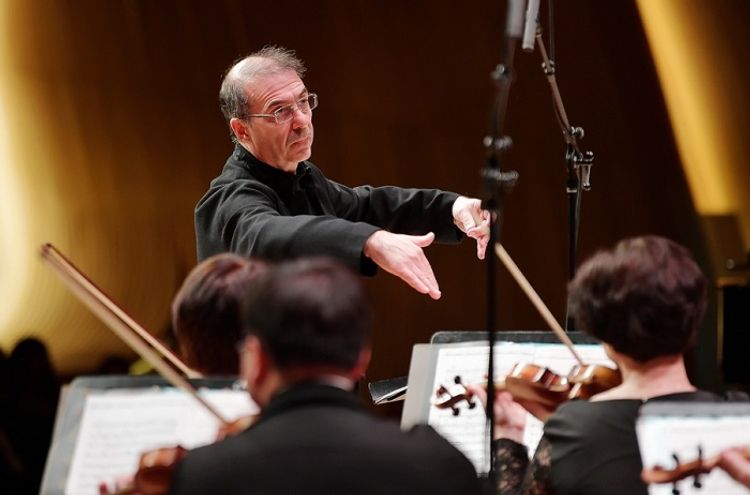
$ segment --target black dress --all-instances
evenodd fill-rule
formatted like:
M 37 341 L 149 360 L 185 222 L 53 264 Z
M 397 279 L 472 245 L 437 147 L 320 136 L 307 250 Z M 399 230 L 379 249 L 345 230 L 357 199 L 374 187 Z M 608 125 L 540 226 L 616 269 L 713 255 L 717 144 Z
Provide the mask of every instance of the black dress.
M 647 495 L 647 487 L 640 479 L 642 464 L 635 429 L 635 424 L 640 408 L 645 402 L 634 398 L 602 401 L 571 401 L 563 405 L 549 418 L 544 427 L 544 434 L 531 462 L 524 446 L 508 439 L 500 439 L 495 442 L 499 477 L 498 481 L 501 494 L 614 495 Z M 648 401 L 692 401 L 707 402 L 724 400 L 718 396 L 708 392 L 696 392 L 672 394 L 653 398 Z

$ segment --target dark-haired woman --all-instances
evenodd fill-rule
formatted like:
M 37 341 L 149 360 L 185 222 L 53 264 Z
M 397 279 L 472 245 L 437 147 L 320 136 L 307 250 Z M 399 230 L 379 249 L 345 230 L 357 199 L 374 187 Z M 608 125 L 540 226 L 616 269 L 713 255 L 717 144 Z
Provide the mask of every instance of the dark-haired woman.
M 665 238 L 649 236 L 622 240 L 614 249 L 598 253 L 582 265 L 569 287 L 570 307 L 579 328 L 601 340 L 608 355 L 619 367 L 623 380 L 621 385 L 586 400 L 576 400 L 563 404 L 546 422 L 543 436 L 531 462 L 521 442 L 526 411 L 505 393 L 499 394 L 495 403 L 496 419 L 495 445 L 501 493 L 559 494 L 647 494 L 647 486 L 639 479 L 642 468 L 635 430 L 635 423 L 640 407 L 647 401 L 712 401 L 721 399 L 712 393 L 697 390 L 690 382 L 686 372 L 683 355 L 694 343 L 706 306 L 706 281 L 701 271 L 685 248 Z

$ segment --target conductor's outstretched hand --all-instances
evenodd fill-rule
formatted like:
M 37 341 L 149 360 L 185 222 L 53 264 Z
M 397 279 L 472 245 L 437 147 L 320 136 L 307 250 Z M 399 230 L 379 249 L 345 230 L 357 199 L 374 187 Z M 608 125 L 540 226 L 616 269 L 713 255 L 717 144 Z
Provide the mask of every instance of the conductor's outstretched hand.
M 384 270 L 400 278 L 420 293 L 427 294 L 434 299 L 439 299 L 442 295 L 430 264 L 422 249 L 432 244 L 435 238 L 434 233 L 416 236 L 412 235 L 395 234 L 381 229 L 372 234 L 365 243 L 364 254 Z

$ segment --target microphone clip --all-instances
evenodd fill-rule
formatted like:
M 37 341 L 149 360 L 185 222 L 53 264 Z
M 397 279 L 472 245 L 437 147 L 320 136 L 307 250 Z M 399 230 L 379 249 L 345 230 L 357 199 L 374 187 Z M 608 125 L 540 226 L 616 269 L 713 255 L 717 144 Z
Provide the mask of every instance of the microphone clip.
M 568 175 L 567 194 L 575 194 L 578 190 L 578 184 L 585 191 L 589 191 L 591 188 L 590 178 L 591 174 L 591 169 L 593 165 L 594 155 L 593 151 L 587 151 L 581 152 L 578 148 L 576 144 L 569 144 L 566 154 L 566 161 L 568 165 Z M 574 127 L 571 130 L 574 136 L 579 137 L 583 137 L 583 129 Z M 575 132 L 580 130 L 580 133 Z

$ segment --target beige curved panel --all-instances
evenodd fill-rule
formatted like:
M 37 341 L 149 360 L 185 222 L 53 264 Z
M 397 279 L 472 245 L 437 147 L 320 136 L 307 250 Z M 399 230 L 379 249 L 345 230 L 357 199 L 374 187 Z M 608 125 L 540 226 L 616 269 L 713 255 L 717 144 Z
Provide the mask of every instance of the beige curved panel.
M 68 292 L 42 264 L 37 253 L 41 243 L 52 242 L 140 322 L 156 333 L 163 334 L 169 322 L 169 304 L 176 286 L 194 259 L 190 212 L 194 198 L 180 195 L 184 187 L 161 176 L 150 157 L 144 129 L 132 129 L 141 105 L 113 104 L 138 97 L 129 84 L 119 84 L 113 77 L 92 77 L 107 68 L 76 60 L 79 35 L 69 30 L 64 5 L 32 3 L 4 1 L 0 21 L 7 43 L 0 47 L 0 192 L 3 201 L 0 216 L 0 302 L 0 345 L 8 353 L 19 337 L 38 336 L 50 345 L 54 365 L 64 374 L 93 369 L 109 353 L 132 354 Z M 166 187 L 170 191 L 169 200 L 162 200 Z M 115 53 L 114 59 L 123 61 L 123 53 Z
M 699 0 L 638 0 L 638 6 L 657 70 L 681 159 L 696 208 L 701 215 L 738 215 L 746 247 L 750 238 L 750 197 L 747 193 L 750 175 L 747 164 L 748 149 L 746 111 L 749 102 L 746 87 L 747 69 L 734 58 L 738 47 L 733 45 L 732 37 L 746 30 L 747 20 L 733 14 L 733 8 L 740 6 L 738 2 L 707 2 Z
M 479 193 L 478 169 L 485 161 L 480 139 L 487 130 L 487 111 L 493 90 L 487 74 L 498 62 L 505 4 L 494 0 L 478 0 L 448 10 L 439 2 L 336 2 L 249 2 L 242 0 L 211 2 L 128 0 L 53 2 L 46 0 L 2 0 L 0 8 L 0 344 L 6 351 L 22 335 L 37 334 L 49 342 L 57 369 L 68 374 L 93 368 L 108 352 L 128 352 L 38 261 L 36 253 L 41 242 L 52 241 L 143 325 L 161 334 L 167 325 L 170 299 L 195 258 L 192 209 L 232 147 L 216 103 L 220 75 L 233 58 L 273 41 L 296 48 L 309 67 L 308 82 L 322 97 L 317 111 L 315 161 L 331 178 L 346 184 L 390 184 L 448 188 L 467 194 Z M 580 256 L 624 236 L 654 231 L 689 244 L 700 237 L 673 147 L 634 3 L 567 0 L 565 9 L 557 9 L 559 80 L 571 118 L 587 128 L 585 146 L 598 156 L 592 193 L 585 198 Z M 565 251 L 564 145 L 550 109 L 548 88 L 535 55 L 520 55 L 507 124 L 515 144 L 508 160 L 523 176 L 507 203 L 507 247 L 531 270 L 558 311 L 564 307 Z M 483 328 L 483 311 L 466 311 L 484 300 L 483 265 L 473 258 L 474 248 L 467 242 L 461 247 L 430 247 L 429 256 L 444 295 L 440 302 L 428 301 L 392 277 L 382 274 L 369 282 L 379 319 L 372 376 L 382 378 L 406 372 L 412 343 L 426 340 L 435 330 Z M 539 328 L 542 323 L 516 288 L 508 289 L 500 312 L 504 329 Z M 721 153 L 703 152 L 701 162 L 739 163 L 748 139 L 734 135 Z M 739 188 L 750 180 L 711 174 L 691 178 L 691 190 Z M 715 193 L 723 202 L 696 201 L 702 211 L 724 211 L 736 206 L 738 192 Z M 680 138 L 680 143 L 717 138 L 729 122 L 697 136 Z M 733 105 L 723 104 L 717 119 L 738 119 Z M 698 12 L 731 2 L 688 2 Z M 640 131 L 645 150 L 632 149 L 632 130 Z M 747 98 L 733 80 L 723 92 Z M 717 72 L 732 71 L 734 62 L 716 60 Z M 616 63 L 630 55 L 626 70 Z

